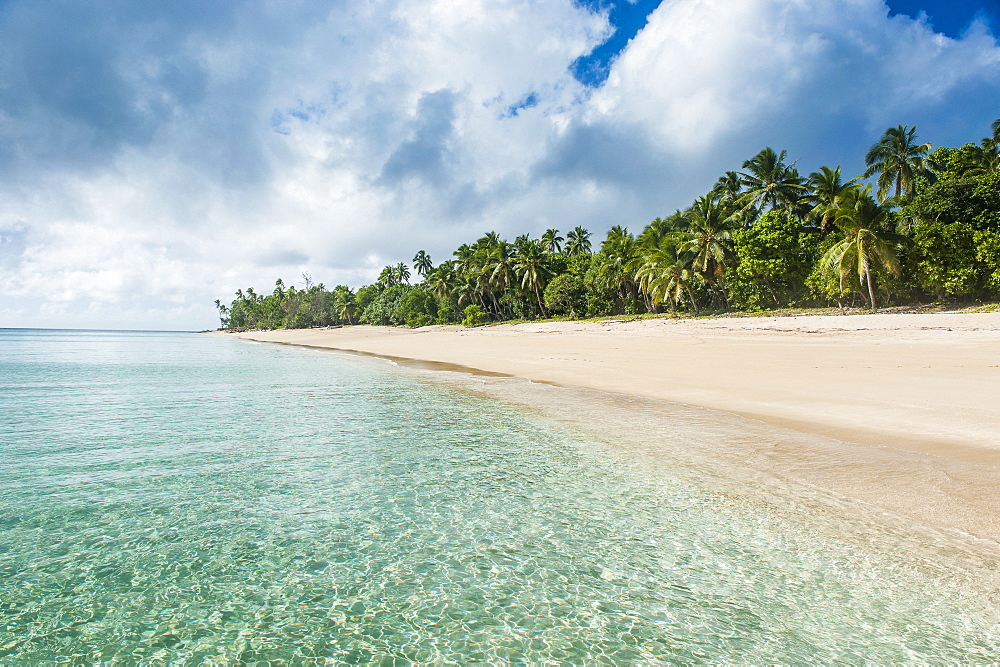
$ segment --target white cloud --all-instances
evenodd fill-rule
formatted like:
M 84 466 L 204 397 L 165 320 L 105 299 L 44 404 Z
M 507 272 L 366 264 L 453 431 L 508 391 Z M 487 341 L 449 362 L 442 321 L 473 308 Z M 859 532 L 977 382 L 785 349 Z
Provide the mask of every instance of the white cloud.
M 584 224 L 599 233 L 614 223 L 636 228 L 681 206 L 766 144 L 788 149 L 806 171 L 827 162 L 856 167 L 864 150 L 888 125 L 918 123 L 922 139 L 947 144 L 978 138 L 1000 109 L 1000 50 L 981 25 L 957 41 L 937 35 L 923 22 L 889 14 L 881 0 L 665 0 L 615 63 L 605 87 L 590 92 L 570 77 L 568 66 L 607 36 L 606 20 L 567 1 L 414 0 L 302 4 L 243 3 L 100 5 L 58 16 L 27 0 L 0 14 L 0 42 L 13 56 L 0 65 L 0 138 L 12 147 L 0 167 L 0 325 L 194 327 L 214 325 L 211 301 L 251 284 L 265 290 L 277 276 L 296 283 L 304 270 L 326 284 L 366 282 L 385 264 L 405 261 L 422 248 L 439 261 L 458 245 L 494 228 L 507 236 Z
M 683 154 L 711 152 L 734 135 L 774 133 L 757 139 L 768 143 L 784 138 L 771 128 L 789 126 L 822 135 L 844 117 L 864 123 L 857 133 L 868 135 L 898 123 L 911 124 L 926 116 L 930 121 L 938 106 L 969 83 L 982 84 L 995 103 L 1000 79 L 1000 53 L 993 38 L 981 27 L 958 41 L 936 34 L 925 24 L 900 15 L 889 20 L 882 0 L 667 0 L 650 18 L 649 23 L 615 64 L 606 86 L 594 97 L 591 120 L 634 121 L 665 149 Z

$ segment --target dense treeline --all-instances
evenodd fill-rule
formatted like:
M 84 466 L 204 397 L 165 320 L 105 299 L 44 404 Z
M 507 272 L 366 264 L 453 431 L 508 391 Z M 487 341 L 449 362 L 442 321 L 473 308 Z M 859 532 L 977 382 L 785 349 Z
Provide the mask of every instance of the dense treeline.
M 803 177 L 784 152 L 767 148 L 719 178 L 712 189 L 685 209 L 652 221 L 636 235 L 616 225 L 595 248 L 591 233 L 579 225 L 564 235 L 552 228 L 535 240 L 526 234 L 509 242 L 493 232 L 454 250 L 453 258 L 436 265 L 422 249 L 411 261 L 418 280 L 413 285 L 408 264 L 387 265 L 375 283 L 354 291 L 342 284 L 331 291 L 306 279 L 306 289 L 286 288 L 280 279 L 270 295 L 239 291 L 229 307 L 218 301 L 223 327 L 302 327 L 360 323 L 417 326 L 435 323 L 467 323 L 558 316 L 583 317 L 668 311 L 710 312 L 832 305 L 865 307 L 933 300 L 967 301 L 1000 299 L 1000 122 L 995 121 L 990 136 L 954 149 L 918 143 L 915 127 L 890 128 L 865 156 L 867 170 L 857 178 L 846 179 L 839 168 L 824 167 Z

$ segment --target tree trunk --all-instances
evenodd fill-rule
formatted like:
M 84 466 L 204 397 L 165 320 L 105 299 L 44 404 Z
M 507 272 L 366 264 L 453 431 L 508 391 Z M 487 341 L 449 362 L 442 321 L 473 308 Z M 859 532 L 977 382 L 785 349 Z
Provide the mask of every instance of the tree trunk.
M 871 275 L 871 271 L 866 271 L 866 279 L 871 307 L 873 311 L 875 308 L 875 300 L 872 281 Z
M 533 287 L 536 294 L 536 298 L 543 318 L 548 316 L 544 308 L 540 294 L 537 284 Z
M 764 276 L 763 280 L 771 296 L 774 301 L 776 307 L 780 307 L 781 304 L 769 280 Z
M 699 314 L 699 310 L 697 305 L 693 294 L 689 287 L 685 284 L 685 289 L 687 292 L 693 308 L 695 312 L 695 316 Z

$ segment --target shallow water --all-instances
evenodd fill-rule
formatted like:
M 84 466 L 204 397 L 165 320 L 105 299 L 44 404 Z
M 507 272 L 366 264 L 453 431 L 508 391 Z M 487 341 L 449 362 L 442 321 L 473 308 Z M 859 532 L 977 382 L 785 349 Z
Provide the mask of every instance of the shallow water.
M 959 660 L 987 662 L 1000 653 L 1000 637 L 991 605 L 953 581 L 947 563 L 927 567 L 900 555 L 914 538 L 860 512 L 852 528 L 839 535 L 830 511 L 813 511 L 811 499 L 782 502 L 780 485 L 757 485 L 697 456 L 652 457 L 640 443 L 658 428 L 670 442 L 738 437 L 707 413 L 666 415 L 621 407 L 611 438 L 585 425 L 596 405 L 568 392 L 513 382 L 398 369 L 378 360 L 191 334 L 0 330 L 0 661 L 276 660 L 306 657 L 350 661 L 790 662 Z M 530 391 L 552 399 L 544 409 L 514 400 Z M 860 530 L 879 538 L 851 541 Z

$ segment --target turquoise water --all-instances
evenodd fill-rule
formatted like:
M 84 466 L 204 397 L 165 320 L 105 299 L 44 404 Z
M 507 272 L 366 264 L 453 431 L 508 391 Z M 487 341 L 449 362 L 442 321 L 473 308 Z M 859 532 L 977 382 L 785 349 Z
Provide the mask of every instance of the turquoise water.
M 892 544 L 881 553 L 822 536 L 756 503 L 712 491 L 695 470 L 647 466 L 641 456 L 559 420 L 370 359 L 194 334 L 0 330 L 0 662 L 75 661 L 330 660 L 340 662 L 805 662 L 992 661 L 1000 654 L 1000 634 L 988 610 L 942 586 L 941 580 L 892 557 Z

